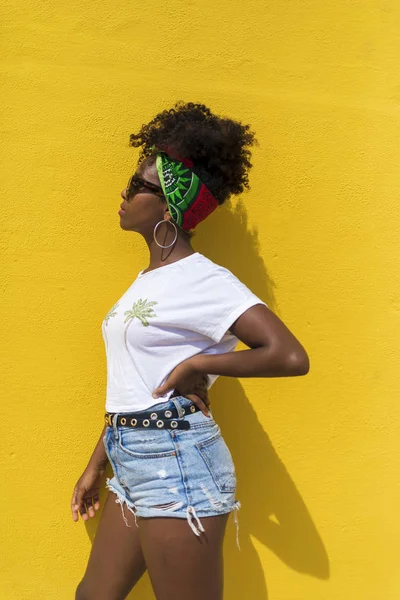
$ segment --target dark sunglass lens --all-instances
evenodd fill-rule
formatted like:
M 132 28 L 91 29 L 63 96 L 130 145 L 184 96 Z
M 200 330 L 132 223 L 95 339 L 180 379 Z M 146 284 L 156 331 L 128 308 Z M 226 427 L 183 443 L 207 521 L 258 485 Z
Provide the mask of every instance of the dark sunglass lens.
M 141 190 L 146 189 L 153 192 L 159 194 L 157 195 L 163 194 L 162 189 L 158 186 L 147 181 L 136 175 L 133 175 L 129 181 L 126 194 L 128 199 L 133 196 Z
M 127 191 L 126 193 L 128 199 L 138 191 L 139 187 L 136 176 L 134 174 L 130 179 L 127 186 Z

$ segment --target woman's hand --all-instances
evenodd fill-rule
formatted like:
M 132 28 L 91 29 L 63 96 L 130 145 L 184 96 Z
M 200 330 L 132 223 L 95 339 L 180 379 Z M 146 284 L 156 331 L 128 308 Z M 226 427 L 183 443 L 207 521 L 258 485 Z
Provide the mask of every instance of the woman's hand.
M 170 374 L 164 383 L 153 392 L 153 398 L 157 398 L 164 395 L 172 390 L 178 391 L 180 395 L 185 396 L 194 402 L 206 416 L 211 417 L 208 408 L 210 404 L 207 388 L 208 380 L 206 375 L 198 370 L 194 358 L 190 358 L 179 364 Z
M 78 511 L 85 522 L 91 517 L 95 517 L 96 512 L 100 507 L 99 491 L 102 484 L 105 471 L 105 466 L 88 466 L 79 479 L 74 489 L 71 504 L 72 517 L 75 522 L 79 519 Z

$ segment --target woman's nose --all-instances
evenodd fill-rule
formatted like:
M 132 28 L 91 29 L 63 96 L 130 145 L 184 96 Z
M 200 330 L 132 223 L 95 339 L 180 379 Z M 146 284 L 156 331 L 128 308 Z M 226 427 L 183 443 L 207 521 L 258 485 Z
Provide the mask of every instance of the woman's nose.
M 120 196 L 121 194 L 122 199 L 125 200 L 126 200 L 126 194 L 127 188 L 126 188 L 122 190 Z

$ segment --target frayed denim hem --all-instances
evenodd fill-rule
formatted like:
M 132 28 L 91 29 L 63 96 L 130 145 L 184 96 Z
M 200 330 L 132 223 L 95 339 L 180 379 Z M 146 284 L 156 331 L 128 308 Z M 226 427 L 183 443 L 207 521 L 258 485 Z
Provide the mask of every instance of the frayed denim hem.
M 124 513 L 123 506 L 125 502 L 127 509 L 131 511 L 134 516 L 135 520 L 135 524 L 138 528 L 137 520 L 136 509 L 134 505 L 130 505 L 125 497 L 109 483 L 111 478 L 106 478 L 106 488 L 113 492 L 118 497 L 114 501 L 121 506 L 121 510 L 124 521 L 127 527 L 130 527 Z
M 183 502 L 176 502 L 162 508 L 151 507 L 138 509 L 134 504 L 130 504 L 124 495 L 109 484 L 110 480 L 108 477 L 106 483 L 106 487 L 117 496 L 115 502 L 121 506 L 121 510 L 124 521 L 127 527 L 130 527 L 124 512 L 124 503 L 134 516 L 135 520 L 135 524 L 138 528 L 137 520 L 137 516 L 145 518 L 157 517 L 161 516 L 179 518 L 186 518 L 191 529 L 196 536 L 200 536 L 205 530 L 193 506 L 188 506 L 185 512 L 178 512 L 183 506 Z M 236 529 L 236 541 L 238 549 L 240 550 L 239 539 L 239 524 L 237 515 L 237 511 L 241 508 L 241 503 L 237 500 L 232 509 L 228 511 L 220 512 L 212 511 L 199 515 L 202 517 L 217 516 L 224 513 L 233 511 L 233 516 Z

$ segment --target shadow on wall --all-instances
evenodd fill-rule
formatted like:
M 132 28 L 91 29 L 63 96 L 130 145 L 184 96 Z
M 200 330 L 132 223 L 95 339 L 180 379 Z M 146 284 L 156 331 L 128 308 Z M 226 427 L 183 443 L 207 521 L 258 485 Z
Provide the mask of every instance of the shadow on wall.
M 325 548 L 308 511 L 291 478 L 274 449 L 239 381 L 232 378 L 219 378 L 212 388 L 211 397 L 213 414 L 232 453 L 236 467 L 238 483 L 238 499 L 243 504 L 238 514 L 240 528 L 239 532 L 241 551 L 236 548 L 235 531 L 231 516 L 225 543 L 225 598 L 234 599 L 251 596 L 252 600 L 268 600 L 268 594 L 265 573 L 250 536 L 254 537 L 294 570 L 321 579 L 329 579 L 329 562 Z M 200 227 L 193 240 L 193 247 L 215 262 L 228 268 L 275 312 L 274 282 L 269 277 L 260 256 L 257 231 L 248 229 L 246 212 L 243 202 L 239 201 L 233 205 L 221 207 Z M 128 600 L 139 597 L 145 600 L 150 600 L 154 598 L 147 574 L 129 596 Z M 88 522 L 86 526 L 91 540 L 98 524 Z
M 232 378 L 219 378 L 211 389 L 211 398 L 213 414 L 232 453 L 236 467 L 238 483 L 237 498 L 242 502 L 242 508 L 238 513 L 240 528 L 240 552 L 236 549 L 234 528 L 231 520 L 225 545 L 225 597 L 234 599 L 249 596 L 254 600 L 266 600 L 268 596 L 266 581 L 268 577 L 263 568 L 250 536 L 255 537 L 292 569 L 322 579 L 329 579 L 329 561 L 325 548 L 308 511 L 291 478 L 274 449 L 239 381 Z M 268 274 L 260 254 L 257 229 L 249 229 L 245 204 L 241 199 L 229 205 L 222 207 L 213 214 L 194 237 L 194 247 L 217 263 L 229 269 L 273 310 L 277 312 L 274 283 Z

